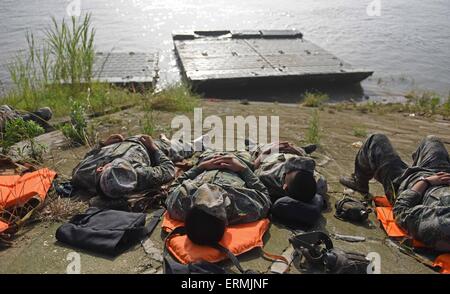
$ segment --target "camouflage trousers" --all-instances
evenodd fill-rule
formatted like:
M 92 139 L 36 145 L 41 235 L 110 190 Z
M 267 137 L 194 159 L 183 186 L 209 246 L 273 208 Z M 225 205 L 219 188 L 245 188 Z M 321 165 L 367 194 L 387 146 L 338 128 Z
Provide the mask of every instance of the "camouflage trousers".
M 52 128 L 47 121 L 51 119 L 52 115 L 51 111 L 47 108 L 42 108 L 37 110 L 37 111 L 25 113 L 20 113 L 11 107 L 7 105 L 0 105 L 0 132 L 3 132 L 5 128 L 8 121 L 16 119 L 21 118 L 26 121 L 33 121 L 44 128 L 47 132 L 53 129 Z
M 374 134 L 369 136 L 357 154 L 355 161 L 355 174 L 361 181 L 368 181 L 373 178 L 382 184 L 389 199 L 394 199 L 393 195 L 399 192 L 398 189 L 405 173 L 409 167 L 400 157 L 393 147 L 389 139 L 384 134 Z M 416 150 L 412 155 L 413 163 L 413 167 L 425 169 L 436 172 L 443 171 L 450 172 L 450 162 L 449 155 L 443 143 L 436 136 L 428 136 L 421 142 Z
M 394 203 L 394 195 L 400 195 L 395 199 L 394 208 L 394 213 L 397 223 L 407 230 L 411 236 L 438 250 L 450 250 L 450 186 L 431 187 L 422 195 L 410 189 L 420 176 L 427 176 L 441 171 L 450 172 L 450 157 L 443 143 L 436 136 L 429 136 L 422 140 L 417 149 L 412 155 L 413 164 L 410 168 L 400 157 L 392 146 L 386 135 L 376 134 L 370 136 L 360 150 L 355 161 L 355 175 L 362 180 L 367 180 L 374 178 L 382 184 L 389 199 Z

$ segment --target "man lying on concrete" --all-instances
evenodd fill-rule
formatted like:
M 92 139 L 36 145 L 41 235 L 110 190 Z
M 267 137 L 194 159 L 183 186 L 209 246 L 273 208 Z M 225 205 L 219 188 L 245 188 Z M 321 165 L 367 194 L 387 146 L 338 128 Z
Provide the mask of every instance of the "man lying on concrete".
M 255 173 L 268 189 L 273 205 L 271 211 L 273 216 L 279 221 L 290 226 L 309 226 L 315 224 L 321 215 L 321 211 L 325 208 L 324 196 L 327 192 L 327 183 L 324 177 L 315 171 L 315 161 L 307 155 L 315 150 L 316 145 L 310 145 L 303 148 L 298 147 L 288 142 L 278 142 L 276 143 L 266 144 L 257 146 L 253 152 L 253 157 L 255 169 Z
M 52 127 L 47 123 L 52 117 L 52 112 L 49 107 L 45 107 L 41 108 L 34 112 L 21 113 L 10 106 L 6 105 L 0 105 L 0 133 L 4 131 L 6 126 L 7 122 L 16 119 L 21 118 L 26 121 L 33 121 L 41 126 L 46 130 L 48 130 Z
M 412 155 L 413 164 L 410 168 L 399 156 L 393 148 L 388 138 L 382 134 L 374 134 L 369 137 L 356 155 L 354 173 L 348 177 L 343 177 L 339 180 L 344 186 L 365 194 L 369 192 L 369 180 L 374 178 L 383 185 L 387 197 L 394 206 L 393 212 L 397 223 L 407 231 L 410 236 L 439 251 L 450 251 L 450 160 L 449 155 L 443 143 L 436 136 L 428 136 L 422 141 L 417 149 Z
M 103 144 L 87 153 L 85 157 L 75 168 L 72 173 L 72 183 L 74 187 L 81 189 L 91 194 L 100 195 L 91 199 L 91 205 L 101 207 L 126 210 L 128 208 L 127 203 L 128 196 L 153 190 L 158 190 L 161 186 L 169 183 L 174 178 L 175 170 L 173 163 L 157 146 L 151 137 L 146 135 L 132 137 L 125 139 L 120 135 L 111 135 Z
M 166 204 L 170 217 L 177 220 L 184 221 L 188 237 L 195 243 L 203 245 L 212 245 L 221 240 L 226 226 L 257 221 L 267 216 L 271 203 L 267 189 L 264 185 L 252 171 L 251 155 L 247 151 L 237 152 L 217 152 L 209 150 L 202 153 L 196 165 L 173 182 L 170 189 Z

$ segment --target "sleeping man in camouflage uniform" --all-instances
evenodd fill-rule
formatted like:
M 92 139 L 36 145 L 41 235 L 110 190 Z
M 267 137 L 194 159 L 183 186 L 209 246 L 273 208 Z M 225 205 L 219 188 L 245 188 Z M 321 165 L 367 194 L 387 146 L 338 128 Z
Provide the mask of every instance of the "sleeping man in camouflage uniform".
M 247 152 L 217 152 L 209 150 L 203 152 L 200 156 L 197 164 L 178 178 L 172 183 L 166 203 L 167 209 L 171 218 L 185 222 L 186 232 L 192 242 L 203 245 L 212 245 L 216 243 L 222 238 L 226 225 L 232 225 L 253 222 L 267 217 L 271 204 L 267 189 L 264 185 L 252 171 L 251 155 Z
M 152 191 L 158 193 L 161 186 L 169 183 L 174 178 L 175 170 L 173 163 L 157 146 L 151 137 L 145 135 L 141 136 L 132 137 L 125 139 L 120 135 L 111 135 L 107 140 L 98 147 L 88 152 L 82 161 L 73 169 L 71 183 L 75 188 L 80 189 L 90 194 L 101 195 L 91 199 L 91 205 L 100 207 L 127 210 L 128 208 L 127 200 L 129 200 L 129 196 Z
M 9 121 L 21 118 L 26 121 L 33 121 L 44 128 L 46 130 L 51 129 L 50 125 L 47 123 L 51 118 L 53 113 L 49 107 L 45 107 L 41 108 L 34 112 L 25 113 L 21 113 L 12 107 L 7 105 L 0 105 L 0 134 L 4 131 L 8 121 Z
M 256 147 L 252 154 L 255 167 L 255 173 L 268 189 L 273 205 L 271 212 L 274 217 L 279 221 L 290 226 L 310 226 L 316 223 L 325 207 L 324 195 L 327 193 L 327 183 L 324 177 L 319 174 L 315 169 L 315 161 L 308 154 L 315 150 L 316 145 L 310 145 L 303 148 L 295 146 L 288 142 L 277 142 L 275 143 L 261 145 Z
M 345 186 L 365 194 L 369 192 L 368 181 L 374 178 L 382 184 L 389 200 L 394 206 L 393 210 L 396 222 L 408 232 L 410 236 L 439 251 L 450 251 L 450 160 L 449 155 L 443 143 L 436 136 L 427 136 L 412 155 L 413 163 L 412 167 L 408 167 L 394 150 L 388 138 L 381 134 L 374 134 L 369 137 L 359 151 L 356 157 L 354 173 L 348 177 L 342 177 L 340 182 Z

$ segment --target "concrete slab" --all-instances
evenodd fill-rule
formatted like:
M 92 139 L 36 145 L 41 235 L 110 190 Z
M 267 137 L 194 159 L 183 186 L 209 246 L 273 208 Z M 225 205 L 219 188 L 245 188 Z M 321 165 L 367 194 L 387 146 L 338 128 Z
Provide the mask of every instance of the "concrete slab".
M 153 87 L 156 81 L 158 73 L 158 53 L 139 53 L 131 52 L 127 53 L 123 52 L 112 52 L 108 53 L 98 52 L 95 57 L 93 70 L 94 74 L 94 80 L 104 83 L 109 83 L 121 86 L 131 86 L 148 88 L 149 87 Z
M 314 83 L 327 84 L 339 82 L 344 83 L 358 83 L 369 76 L 374 72 L 354 68 L 330 53 L 303 38 L 301 32 L 293 30 L 270 30 L 252 31 L 246 30 L 244 31 L 198 31 L 174 33 L 173 38 L 176 53 L 185 79 L 196 88 L 204 88 L 228 85 L 232 83 L 241 84 L 256 82 L 267 84 L 281 82 L 296 83 Z

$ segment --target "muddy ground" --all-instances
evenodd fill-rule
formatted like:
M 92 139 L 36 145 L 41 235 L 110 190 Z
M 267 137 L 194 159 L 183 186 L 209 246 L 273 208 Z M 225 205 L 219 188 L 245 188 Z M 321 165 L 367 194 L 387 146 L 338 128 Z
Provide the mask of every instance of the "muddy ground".
M 411 154 L 424 136 L 431 134 L 440 136 L 446 143 L 448 149 L 450 142 L 449 121 L 413 116 L 406 114 L 363 114 L 357 111 L 338 111 L 325 107 L 319 111 L 320 123 L 321 148 L 315 153 L 319 171 L 327 177 L 329 185 L 329 205 L 334 208 L 334 203 L 343 196 L 343 188 L 338 182 L 338 176 L 352 172 L 354 157 L 358 149 L 351 144 L 365 139 L 354 135 L 354 128 L 365 129 L 368 133 L 381 132 L 389 136 L 405 161 L 411 163 Z M 67 254 L 74 251 L 81 253 L 81 273 L 161 273 L 161 264 L 162 235 L 159 227 L 144 245 L 137 245 L 116 258 L 111 258 L 71 248 L 57 242 L 54 236 L 56 229 L 62 223 L 45 221 L 32 224 L 20 231 L 11 248 L 0 251 L 0 273 L 65 273 L 68 265 Z M 331 234 L 340 234 L 366 237 L 366 242 L 353 243 L 334 239 L 335 247 L 364 253 L 377 252 L 381 257 L 381 273 L 436 273 L 412 257 L 403 253 L 387 239 L 374 214 L 371 214 L 369 223 L 365 225 L 357 225 L 340 221 L 333 216 L 335 209 L 327 209 L 316 227 Z M 242 104 L 237 101 L 226 101 L 206 100 L 202 103 L 203 117 L 214 114 L 223 118 L 228 115 L 280 116 L 280 138 L 301 145 L 308 128 L 308 123 L 314 109 L 291 104 L 249 102 L 249 104 Z M 144 113 L 139 106 L 118 113 L 94 119 L 94 125 L 104 139 L 110 134 L 118 132 L 127 135 L 142 133 L 140 123 Z M 56 133 L 42 137 L 51 146 L 45 164 L 55 169 L 62 176 L 69 176 L 72 169 L 87 150 L 87 147 L 71 148 L 60 147 L 65 141 Z M 288 238 L 293 232 L 276 224 L 272 224 L 265 236 L 265 251 L 280 255 L 289 245 Z M 272 263 L 262 257 L 260 251 L 257 249 L 240 256 L 243 266 L 267 273 Z M 155 133 L 165 132 L 171 134 L 170 123 L 175 114 L 166 112 L 153 112 L 153 119 L 156 124 Z M 371 185 L 371 193 L 381 196 L 382 190 L 380 185 L 374 182 Z M 290 272 L 297 273 L 305 271 L 295 263 Z M 232 271 L 236 270 L 225 261 L 226 266 Z

